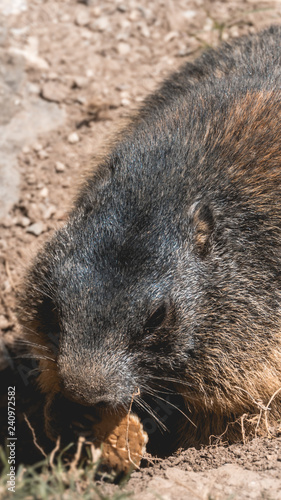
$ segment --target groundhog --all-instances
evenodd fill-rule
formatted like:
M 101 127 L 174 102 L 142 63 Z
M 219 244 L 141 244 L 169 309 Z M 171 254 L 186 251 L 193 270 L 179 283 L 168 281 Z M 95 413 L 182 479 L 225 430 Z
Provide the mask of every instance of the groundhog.
M 32 354 L 39 358 L 38 384 L 45 398 L 45 431 L 54 439 L 71 422 L 72 408 L 95 409 L 101 416 L 128 410 L 132 402 L 136 410 L 145 410 L 152 419 L 154 415 L 152 402 L 169 405 L 169 395 L 179 395 L 182 405 L 171 405 L 181 446 L 208 442 L 210 434 L 222 434 L 228 425 L 243 415 L 257 414 L 275 396 L 267 411 L 277 421 L 281 416 L 280 397 L 281 376 L 281 27 L 272 27 L 259 34 L 238 39 L 215 50 L 208 50 L 193 63 L 188 63 L 162 83 L 156 92 L 146 98 L 140 108 L 116 137 L 97 169 L 93 170 L 79 193 L 66 223 L 39 252 L 25 279 L 25 286 L 21 295 L 20 320 Z

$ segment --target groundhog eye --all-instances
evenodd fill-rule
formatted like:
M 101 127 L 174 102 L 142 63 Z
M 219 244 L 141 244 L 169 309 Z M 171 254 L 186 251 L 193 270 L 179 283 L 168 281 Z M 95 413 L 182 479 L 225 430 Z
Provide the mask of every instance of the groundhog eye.
M 161 326 L 164 321 L 166 317 L 167 309 L 166 304 L 164 303 L 155 311 L 152 314 L 147 320 L 145 324 L 145 330 L 149 333 L 153 330 Z

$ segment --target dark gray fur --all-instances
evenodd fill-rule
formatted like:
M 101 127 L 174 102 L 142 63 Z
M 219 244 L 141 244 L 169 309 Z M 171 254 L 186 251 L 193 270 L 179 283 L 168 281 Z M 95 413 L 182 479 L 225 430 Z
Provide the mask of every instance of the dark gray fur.
M 61 394 L 82 405 L 104 405 L 115 411 L 122 407 L 128 407 L 138 387 L 144 400 L 147 392 L 161 395 L 164 385 L 182 393 L 188 415 L 197 425 L 197 430 L 187 421 L 182 432 L 184 442 L 203 441 L 209 432 L 220 429 L 216 422 L 253 410 L 253 397 L 261 396 L 266 402 L 280 379 L 281 225 L 281 144 L 280 129 L 257 125 L 258 137 L 255 132 L 257 123 L 270 122 L 269 115 L 281 117 L 281 28 L 275 27 L 262 32 L 206 52 L 193 64 L 188 63 L 164 82 L 156 92 L 147 98 L 139 111 L 119 135 L 96 172 L 89 176 L 64 227 L 57 232 L 38 255 L 29 273 L 23 299 L 22 324 L 36 328 L 42 343 L 49 346 Z M 239 104 L 257 92 L 268 106 L 258 117 L 248 109 L 245 120 L 227 129 L 234 109 L 239 118 Z M 276 375 L 268 393 L 257 381 L 265 365 Z M 268 161 L 257 167 L 263 154 Z M 52 393 L 44 381 L 42 391 Z M 54 336 L 59 347 L 54 348 Z

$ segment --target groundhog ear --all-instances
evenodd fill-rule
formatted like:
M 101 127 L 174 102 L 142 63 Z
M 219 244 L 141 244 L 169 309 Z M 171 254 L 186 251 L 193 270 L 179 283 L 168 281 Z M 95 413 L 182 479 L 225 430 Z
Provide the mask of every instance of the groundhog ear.
M 212 210 L 210 206 L 206 203 L 202 203 L 201 201 L 196 201 L 190 208 L 189 213 L 191 221 L 192 235 L 192 240 L 194 247 L 195 252 L 202 258 L 206 257 L 210 249 L 210 239 L 213 232 L 215 226 L 215 222 Z

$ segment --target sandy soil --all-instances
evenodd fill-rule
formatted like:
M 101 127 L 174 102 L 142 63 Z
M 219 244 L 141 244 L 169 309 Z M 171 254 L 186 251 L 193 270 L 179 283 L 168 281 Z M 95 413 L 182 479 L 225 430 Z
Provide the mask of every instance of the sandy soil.
M 194 59 L 206 46 L 216 46 L 219 42 L 281 22 L 281 5 L 279 1 L 239 0 L 230 1 L 178 0 L 107 0 L 101 1 L 53 0 L 0 0 L 0 97 L 2 114 L 0 118 L 1 150 L 0 172 L 3 177 L 0 208 L 0 328 L 2 332 L 0 347 L 2 351 L 0 369 L 4 370 L 9 365 L 5 355 L 5 345 L 10 345 L 19 332 L 15 316 L 15 295 L 23 268 L 43 242 L 63 221 L 85 170 L 90 166 L 106 138 L 119 123 L 162 78 L 185 61 Z M 175 455 L 132 474 L 126 489 L 135 493 L 134 498 L 150 500 L 156 498 L 175 499 L 281 499 L 281 437 L 257 439 L 249 443 L 179 451 Z

